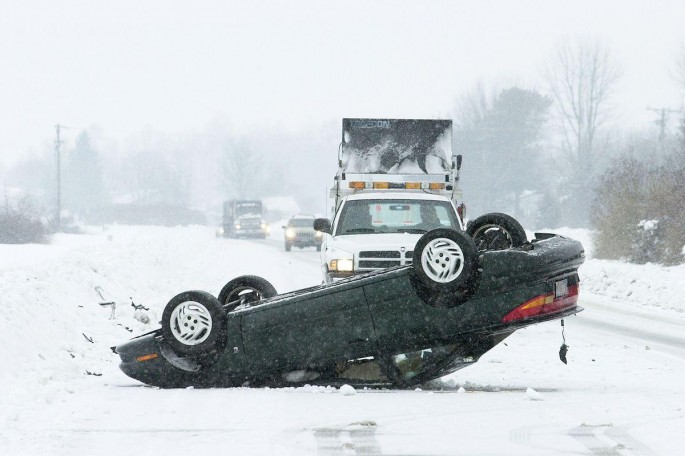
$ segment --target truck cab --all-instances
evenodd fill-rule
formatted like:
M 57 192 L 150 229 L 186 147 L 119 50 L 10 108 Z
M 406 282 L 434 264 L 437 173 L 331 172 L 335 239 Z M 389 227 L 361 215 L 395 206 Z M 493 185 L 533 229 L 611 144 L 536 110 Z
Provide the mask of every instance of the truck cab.
M 252 237 L 265 238 L 269 232 L 269 227 L 265 221 L 262 214 L 262 202 L 259 200 L 226 200 L 223 205 L 223 219 L 219 234 L 225 237 L 237 238 L 238 237 Z
M 368 192 L 344 197 L 332 223 L 325 219 L 320 219 L 316 227 L 325 233 L 321 251 L 321 262 L 324 281 L 327 283 L 356 274 L 369 272 L 380 269 L 411 264 L 414 246 L 422 235 L 435 228 L 449 228 L 462 231 L 464 227 L 458 209 L 450 198 L 442 195 L 426 193 L 398 192 L 380 193 Z

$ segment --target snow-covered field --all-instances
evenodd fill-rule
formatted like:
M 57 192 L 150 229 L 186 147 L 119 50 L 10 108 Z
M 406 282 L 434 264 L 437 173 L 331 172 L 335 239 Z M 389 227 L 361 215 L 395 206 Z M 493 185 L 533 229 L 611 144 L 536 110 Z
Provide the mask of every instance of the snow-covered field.
M 215 238 L 212 227 L 140 227 L 112 226 L 105 230 L 93 227 L 86 235 L 56 235 L 50 245 L 0 246 L 0 455 L 153 455 L 200 454 L 253 455 L 348 455 L 548 455 L 552 454 L 605 455 L 677 455 L 685 452 L 685 267 L 640 266 L 592 259 L 589 232 L 582 230 L 555 230 L 583 241 L 591 258 L 581 267 L 581 303 L 587 310 L 567 320 L 568 366 L 557 359 L 562 336 L 558 321 L 521 330 L 484 356 L 477 364 L 444 378 L 444 389 L 408 391 L 360 390 L 356 394 L 325 387 L 253 389 L 162 390 L 142 385 L 122 374 L 109 347 L 156 326 L 164 304 L 177 292 L 198 288 L 216 294 L 231 277 L 250 273 L 265 277 L 283 292 L 321 283 L 318 254 L 314 249 L 283 251 L 281 228 L 274 230 L 272 239 L 251 241 Z M 116 307 L 99 305 L 104 301 L 115 301 Z M 131 301 L 149 310 L 133 308 Z M 101 286 L 102 299 L 94 289 Z

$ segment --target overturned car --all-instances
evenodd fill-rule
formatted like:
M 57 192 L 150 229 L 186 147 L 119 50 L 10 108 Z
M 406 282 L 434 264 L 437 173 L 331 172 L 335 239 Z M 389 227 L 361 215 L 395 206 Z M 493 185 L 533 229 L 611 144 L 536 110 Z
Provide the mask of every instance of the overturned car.
M 160 328 L 112 348 L 121 358 L 120 367 L 126 375 L 147 384 L 165 387 L 271 386 L 309 384 L 407 387 L 435 379 L 470 365 L 519 328 L 571 315 L 583 310 L 577 305 L 579 281 L 577 269 L 584 261 L 584 249 L 578 241 L 552 234 L 537 233 L 531 242 L 517 221 L 503 214 L 487 214 L 472 221 L 465 232 L 441 228 L 425 233 L 413 251 L 413 263 L 279 295 L 268 281 L 255 276 L 241 276 L 227 283 L 217 297 L 202 291 L 188 291 L 175 296 L 165 307 Z

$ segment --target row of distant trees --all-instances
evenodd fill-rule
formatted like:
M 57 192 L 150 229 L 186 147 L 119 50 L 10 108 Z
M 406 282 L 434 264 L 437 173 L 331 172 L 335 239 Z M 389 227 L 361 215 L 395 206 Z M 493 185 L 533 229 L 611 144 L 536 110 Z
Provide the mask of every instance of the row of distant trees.
M 596 42 L 578 42 L 560 46 L 545 67 L 546 92 L 515 86 L 487 90 L 482 85 L 464 96 L 455 115 L 455 149 L 465 157 L 462 185 L 471 216 L 493 211 L 509 212 L 530 228 L 589 227 L 596 229 L 596 253 L 599 257 L 668 264 L 684 262 L 685 224 L 681 203 L 685 199 L 685 173 L 683 164 L 685 152 L 685 127 L 677 134 L 669 134 L 668 125 L 662 123 L 659 130 L 625 131 L 618 127 L 612 112 L 611 95 L 622 74 L 608 48 Z M 685 94 L 685 46 L 677 64 L 679 80 Z M 680 100 L 672 100 L 676 107 Z
M 480 86 L 462 99 L 456 115 L 455 148 L 468 159 L 468 171 L 464 172 L 463 184 L 477 213 L 504 209 L 525 222 L 527 226 L 554 227 L 563 224 L 573 226 L 588 226 L 590 204 L 593 199 L 592 190 L 599 175 L 609 161 L 607 157 L 616 151 L 607 139 L 615 132 L 607 128 L 612 90 L 621 73 L 607 48 L 596 42 L 578 42 L 558 47 L 545 68 L 546 92 L 514 86 L 489 91 Z
M 217 222 L 222 200 L 233 198 L 259 199 L 270 196 L 294 195 L 304 207 L 315 213 L 317 204 L 323 208 L 324 184 L 329 185 L 335 168 L 336 138 L 325 138 L 324 134 L 302 139 L 280 134 L 253 136 L 230 135 L 225 126 L 213 126 L 203 133 L 192 137 L 176 139 L 151 131 L 142 132 L 118 150 L 103 142 L 101 133 L 96 127 L 76 133 L 61 149 L 61 202 L 63 226 L 72 222 L 103 223 L 118 221 L 122 223 L 153 223 L 176 224 Z M 7 173 L 4 182 L 5 193 L 10 200 L 22 188 L 24 198 L 29 197 L 42 215 L 41 219 L 47 230 L 53 228 L 56 199 L 57 178 L 55 151 L 48 148 L 41 156 L 20 163 Z M 323 175 L 326 163 L 330 170 Z M 322 153 L 328 147 L 331 153 Z
M 664 234 L 678 231 L 672 203 L 663 201 L 668 193 L 659 184 L 679 176 L 662 174 L 677 162 L 677 152 L 684 150 L 678 138 L 662 125 L 661 134 L 655 130 L 627 131 L 620 129 L 612 111 L 612 94 L 622 74 L 608 47 L 596 42 L 577 42 L 560 45 L 544 66 L 544 89 L 513 84 L 494 88 L 480 85 L 459 99 L 454 114 L 454 151 L 465 156 L 461 183 L 469 217 L 492 211 L 509 212 L 530 228 L 591 227 L 598 229 L 598 255 L 644 261 L 636 257 L 634 245 L 669 245 L 667 253 L 646 261 L 678 262 L 677 236 Z M 260 198 L 273 195 L 293 195 L 307 208 L 323 208 L 325 188 L 331 184 L 339 129 L 339 122 L 302 137 L 280 135 L 272 131 L 246 135 L 231 135 L 224 126 L 216 126 L 199 135 L 179 139 L 145 130 L 118 150 L 103 146 L 98 129 L 81 131 L 63 151 L 63 208 L 87 220 L 106 207 L 127 205 L 196 208 L 206 212 L 218 209 L 223 198 Z M 38 202 L 48 209 L 54 202 L 55 171 L 52 151 L 43 157 L 17 166 L 10 175 L 16 185 L 34 189 Z M 675 67 L 685 93 L 685 47 Z M 610 192 L 627 184 L 632 191 Z M 640 204 L 628 199 L 628 195 L 640 195 Z M 639 174 L 641 179 L 629 181 L 630 173 Z M 621 239 L 617 232 L 634 233 Z M 659 212 L 646 210 L 660 206 Z M 645 210 L 621 210 L 625 207 Z

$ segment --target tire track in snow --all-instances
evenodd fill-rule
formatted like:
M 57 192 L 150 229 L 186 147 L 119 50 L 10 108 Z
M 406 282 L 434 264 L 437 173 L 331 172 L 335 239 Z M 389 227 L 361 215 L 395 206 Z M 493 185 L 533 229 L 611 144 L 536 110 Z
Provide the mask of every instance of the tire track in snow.
M 572 429 L 567 433 L 590 450 L 592 455 L 603 456 L 655 456 L 654 452 L 628 434 L 625 429 L 611 425 L 586 425 L 584 424 Z

